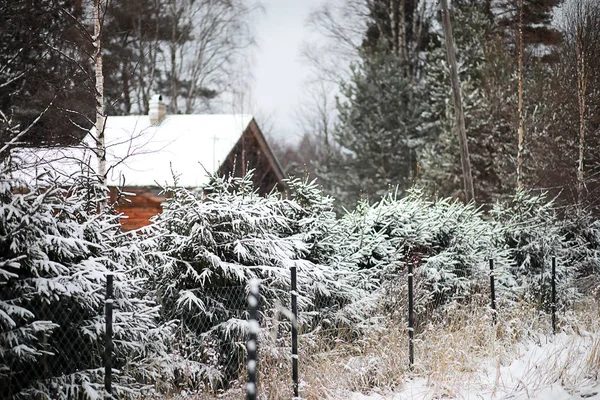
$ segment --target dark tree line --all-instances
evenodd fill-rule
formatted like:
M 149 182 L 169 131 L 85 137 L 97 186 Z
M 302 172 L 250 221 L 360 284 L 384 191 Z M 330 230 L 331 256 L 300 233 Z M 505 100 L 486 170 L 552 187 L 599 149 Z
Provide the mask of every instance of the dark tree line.
M 89 129 L 94 110 L 94 87 L 89 60 L 86 55 L 91 53 L 91 43 L 88 31 L 82 23 L 85 13 L 81 1 L 63 0 L 22 2 L 18 1 L 2 0 L 0 4 L 0 86 L 0 139 L 2 146 L 19 133 L 28 130 L 17 140 L 39 144 L 52 143 L 56 141 L 70 141 L 81 134 L 80 128 Z
M 148 112 L 148 101 L 154 93 L 161 93 L 170 98 L 170 113 L 191 113 L 209 111 L 218 107 L 218 97 L 231 91 L 238 76 L 243 71 L 246 52 L 253 44 L 252 29 L 250 15 L 257 10 L 259 4 L 249 0 L 183 0 L 119 1 L 107 0 L 103 3 L 101 38 L 104 60 L 104 93 L 107 115 L 144 114 Z M 45 145 L 68 144 L 81 138 L 95 122 L 94 29 L 92 3 L 80 0 L 45 0 L 25 1 L 0 0 L 0 146 L 26 144 Z

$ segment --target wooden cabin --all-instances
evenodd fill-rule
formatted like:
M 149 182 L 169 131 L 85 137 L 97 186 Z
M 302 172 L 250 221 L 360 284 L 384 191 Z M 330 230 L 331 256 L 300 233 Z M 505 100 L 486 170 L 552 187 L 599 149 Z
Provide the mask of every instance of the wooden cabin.
M 250 169 L 255 169 L 253 180 L 261 195 L 268 193 L 274 188 L 283 189 L 284 172 L 252 115 L 243 114 L 185 115 L 167 115 L 161 96 L 154 96 L 151 102 L 149 115 L 133 116 L 109 116 L 106 120 L 105 134 L 106 142 L 107 176 L 112 199 L 116 200 L 117 188 L 134 196 L 128 198 L 131 202 L 120 202 L 118 208 L 126 217 L 123 221 L 123 229 L 128 230 L 136 229 L 149 224 L 150 218 L 162 211 L 161 203 L 165 200 L 160 187 L 176 184 L 183 187 L 200 188 L 206 185 L 211 174 L 242 176 Z M 93 129 L 78 147 L 57 148 L 15 149 L 16 153 L 23 161 L 23 172 L 32 180 L 43 168 L 51 168 L 61 174 L 69 175 L 85 166 L 97 171 L 94 138 L 96 133 Z

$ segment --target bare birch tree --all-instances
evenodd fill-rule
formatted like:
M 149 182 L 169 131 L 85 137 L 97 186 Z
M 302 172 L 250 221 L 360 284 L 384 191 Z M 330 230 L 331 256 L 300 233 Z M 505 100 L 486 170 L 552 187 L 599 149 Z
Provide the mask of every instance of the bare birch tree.
M 104 17 L 106 10 L 106 0 L 94 0 L 94 32 L 93 37 L 94 53 L 95 79 L 96 101 L 96 148 L 98 160 L 98 174 L 101 179 L 101 184 L 106 187 L 108 186 L 107 181 L 106 153 L 105 144 L 105 123 L 106 119 L 104 97 L 104 85 L 102 47 L 102 34 Z
M 579 154 L 577 174 L 578 187 L 577 185 L 578 204 L 581 203 L 584 186 L 584 161 L 585 139 L 586 127 L 587 107 L 586 107 L 588 68 L 586 68 L 587 60 L 587 48 L 590 44 L 586 42 L 584 35 L 585 33 L 583 24 L 576 25 L 576 48 L 577 82 L 577 91 L 579 114 Z M 577 12 L 581 15 L 582 10 L 580 9 Z M 576 5 L 580 8 L 581 4 Z
M 523 61 L 524 53 L 523 30 L 523 24 L 524 4 L 523 0 L 520 0 L 519 7 L 519 19 L 518 36 L 519 46 L 517 79 L 518 77 L 518 116 L 519 120 L 518 133 L 517 169 L 516 178 L 516 184 L 517 190 L 521 190 L 523 187 L 523 164 L 524 142 L 524 121 L 523 98 Z
M 170 112 L 187 114 L 206 110 L 210 108 L 209 100 L 225 92 L 232 90 L 232 83 L 239 81 L 236 75 L 242 72 L 247 73 L 247 65 L 250 59 L 248 51 L 255 44 L 251 22 L 253 15 L 262 8 L 258 2 L 243 0 L 172 0 L 169 7 L 172 35 L 166 49 L 165 64 L 169 66 L 167 73 L 168 78 L 165 84 L 171 99 Z
M 367 2 L 363 0 L 333 0 L 324 3 L 310 14 L 306 23 L 311 32 L 308 40 L 302 44 L 302 56 L 306 63 L 313 68 L 315 75 L 312 81 L 324 81 L 337 86 L 341 80 L 348 78 L 350 63 L 358 59 L 358 53 L 365 35 L 369 13 Z
M 566 6 L 564 18 L 564 31 L 566 46 L 570 49 L 572 61 L 575 65 L 576 85 L 577 91 L 578 127 L 577 190 L 577 202 L 580 206 L 585 196 L 586 187 L 585 166 L 586 146 L 592 91 L 598 91 L 597 87 L 590 90 L 591 76 L 595 69 L 594 63 L 597 63 L 597 56 L 600 49 L 600 4 L 594 1 L 582 0 L 574 0 Z

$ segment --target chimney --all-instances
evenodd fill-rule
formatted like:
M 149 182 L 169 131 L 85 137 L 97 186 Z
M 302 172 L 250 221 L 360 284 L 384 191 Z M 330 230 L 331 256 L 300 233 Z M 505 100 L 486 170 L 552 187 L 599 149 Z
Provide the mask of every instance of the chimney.
M 152 96 L 151 100 L 149 102 L 149 117 L 151 125 L 157 125 L 163 120 L 166 115 L 166 106 L 163 102 L 163 98 L 162 95 L 157 94 Z

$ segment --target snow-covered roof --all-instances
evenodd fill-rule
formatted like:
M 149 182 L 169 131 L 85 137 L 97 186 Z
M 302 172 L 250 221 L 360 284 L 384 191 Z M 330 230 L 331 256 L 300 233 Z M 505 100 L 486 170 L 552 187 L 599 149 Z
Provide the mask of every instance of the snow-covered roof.
M 158 184 L 173 183 L 173 173 L 179 175 L 178 185 L 190 187 L 198 187 L 207 183 L 207 173 L 213 173 L 217 171 L 252 120 L 252 115 L 167 115 L 158 125 L 151 125 L 148 115 L 134 116 L 109 116 L 106 121 L 105 133 L 108 175 L 109 185 L 121 185 L 123 177 L 126 186 L 150 186 Z M 80 146 L 64 148 L 24 148 L 13 151 L 13 156 L 17 156 L 24 167 L 18 174 L 31 181 L 43 167 L 50 167 L 62 174 L 69 175 L 81 169 L 80 160 L 85 160 L 93 169 L 97 171 L 97 162 L 94 152 L 95 147 L 93 139 L 96 130 L 92 130 Z

